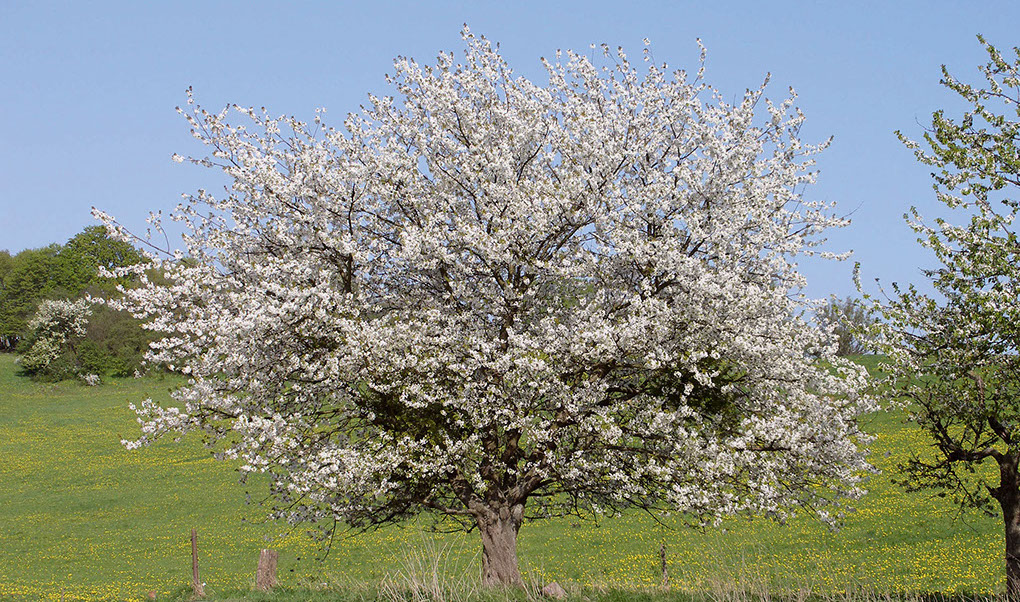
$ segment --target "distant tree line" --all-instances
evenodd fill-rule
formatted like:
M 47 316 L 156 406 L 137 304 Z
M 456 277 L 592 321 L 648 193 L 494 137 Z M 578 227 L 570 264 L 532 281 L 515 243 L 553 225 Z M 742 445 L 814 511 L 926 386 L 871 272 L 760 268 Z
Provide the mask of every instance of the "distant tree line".
M 138 263 L 143 258 L 130 244 L 109 239 L 103 226 L 89 226 L 62 245 L 55 243 L 42 248 L 24 250 L 13 255 L 7 251 L 0 251 L 0 352 L 15 352 L 23 355 L 22 370 L 36 378 L 55 380 L 87 374 L 120 376 L 132 374 L 140 365 L 151 337 L 131 315 L 92 303 L 82 329 L 70 331 L 61 335 L 66 343 L 53 350 L 53 328 L 62 322 L 54 319 L 56 306 L 49 302 L 82 300 L 90 296 L 104 298 L 118 295 L 117 285 L 133 286 L 128 278 L 111 279 L 99 276 L 100 267 L 110 269 Z

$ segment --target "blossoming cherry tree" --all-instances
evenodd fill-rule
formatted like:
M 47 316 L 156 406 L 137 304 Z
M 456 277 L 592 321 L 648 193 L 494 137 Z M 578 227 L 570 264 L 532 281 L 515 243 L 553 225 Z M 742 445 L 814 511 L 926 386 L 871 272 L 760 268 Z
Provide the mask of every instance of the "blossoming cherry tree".
M 803 507 L 834 521 L 841 497 L 857 497 L 864 463 L 856 417 L 864 410 L 862 370 L 834 356 L 830 336 L 805 322 L 796 258 L 814 251 L 824 230 L 845 224 L 826 205 L 800 196 L 812 179 L 810 155 L 821 149 L 797 138 L 803 118 L 790 99 L 775 105 L 764 98 L 764 84 L 730 105 L 696 76 L 605 49 L 597 61 L 569 51 L 543 62 L 549 81 L 542 86 L 514 74 L 493 44 L 464 30 L 464 55 L 440 54 L 432 66 L 401 57 L 395 61 L 394 96 L 371 96 L 368 106 L 333 130 L 319 112 L 311 123 L 235 106 L 213 114 L 190 99 L 182 112 L 209 153 L 191 161 L 222 170 L 231 183 L 222 196 L 201 190 L 180 205 L 175 215 L 187 228 L 185 252 L 149 256 L 164 278 L 125 291 L 121 303 L 164 335 L 150 357 L 190 376 L 171 406 L 140 404 L 141 445 L 165 433 L 204 429 L 248 470 L 270 474 L 277 517 L 325 526 L 373 527 L 428 512 L 480 530 L 483 583 L 521 585 L 516 548 L 519 529 L 528 518 L 636 508 L 675 511 L 700 524 L 741 512 L 783 518 Z M 100 214 L 114 231 L 127 235 L 110 217 Z

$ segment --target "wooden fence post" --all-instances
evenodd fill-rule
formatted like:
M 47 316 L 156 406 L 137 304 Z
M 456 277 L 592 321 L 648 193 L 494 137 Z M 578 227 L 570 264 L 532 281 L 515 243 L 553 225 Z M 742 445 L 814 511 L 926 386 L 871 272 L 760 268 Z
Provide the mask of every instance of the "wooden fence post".
M 192 574 L 193 580 L 192 584 L 194 596 L 196 598 L 201 598 L 205 595 L 203 585 L 199 578 L 198 559 L 197 536 L 197 531 L 194 527 L 191 531 L 192 570 Z
M 278 562 L 278 552 L 271 549 L 262 549 L 259 558 L 256 575 L 256 588 L 261 591 L 268 591 L 274 588 L 277 584 L 277 579 L 276 575 Z
M 661 584 L 663 588 L 669 588 L 669 578 L 665 543 L 663 542 L 660 547 L 661 574 L 662 578 Z

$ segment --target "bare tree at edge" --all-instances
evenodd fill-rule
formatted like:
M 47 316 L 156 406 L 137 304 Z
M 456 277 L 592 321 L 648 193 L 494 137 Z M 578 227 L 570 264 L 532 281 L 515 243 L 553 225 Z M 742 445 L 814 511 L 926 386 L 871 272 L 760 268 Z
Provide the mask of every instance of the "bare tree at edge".
M 1020 599 L 1020 349 L 1020 250 L 1013 222 L 1017 215 L 1020 182 L 1020 108 L 1020 50 L 1008 58 L 980 37 L 990 59 L 980 69 L 985 79 L 983 87 L 957 81 L 944 66 L 942 83 L 971 106 L 956 120 L 939 111 L 933 114 L 931 127 L 924 135 L 925 148 L 897 133 L 923 163 L 939 170 L 932 174 L 937 201 L 960 216 L 958 223 L 942 218 L 926 222 L 915 207 L 907 218 L 922 244 L 934 252 L 942 266 L 925 272 L 936 294 L 923 294 L 915 287 L 894 287 L 888 299 L 869 298 L 886 323 L 875 327 L 879 350 L 887 355 L 886 377 L 878 386 L 885 397 L 908 408 L 910 418 L 929 435 L 936 451 L 933 458 L 914 457 L 903 466 L 902 484 L 909 490 L 940 489 L 964 507 L 977 507 L 991 514 L 996 508 L 1004 519 L 1006 592 L 1011 601 Z

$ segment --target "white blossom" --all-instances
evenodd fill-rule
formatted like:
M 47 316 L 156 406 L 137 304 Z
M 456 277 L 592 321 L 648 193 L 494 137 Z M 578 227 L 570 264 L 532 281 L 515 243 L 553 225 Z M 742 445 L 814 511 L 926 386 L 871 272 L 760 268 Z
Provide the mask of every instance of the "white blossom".
M 45 371 L 65 350 L 68 345 L 85 336 L 89 318 L 92 312 L 89 302 L 85 299 L 69 300 L 48 300 L 42 300 L 27 326 L 34 340 L 30 348 L 20 360 L 20 364 L 28 373 L 37 373 Z

